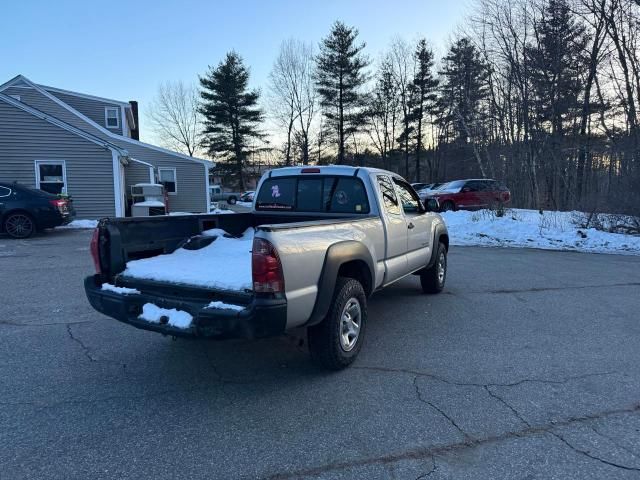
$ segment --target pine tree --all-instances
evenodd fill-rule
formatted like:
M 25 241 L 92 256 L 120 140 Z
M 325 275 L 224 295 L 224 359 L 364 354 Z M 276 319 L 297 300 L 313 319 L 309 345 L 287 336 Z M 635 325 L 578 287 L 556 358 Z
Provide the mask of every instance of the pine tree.
M 453 43 L 443 61 L 443 68 L 440 73 L 442 80 L 440 92 L 439 106 L 443 111 L 443 121 L 452 124 L 457 139 L 465 142 L 471 140 L 474 125 L 480 115 L 480 103 L 488 96 L 488 68 L 482 60 L 479 52 L 468 38 L 463 37 Z
M 363 122 L 362 108 L 365 103 L 360 91 L 366 80 L 365 69 L 369 62 L 362 52 L 365 47 L 365 43 L 356 43 L 358 33 L 357 29 L 348 26 L 338 21 L 333 24 L 330 34 L 320 43 L 320 52 L 316 60 L 317 64 L 316 81 L 324 114 L 337 138 L 338 154 L 338 163 L 344 163 L 345 157 L 345 144 L 348 137 L 355 134 Z
M 487 169 L 483 161 L 478 144 L 480 140 L 483 126 L 482 122 L 486 114 L 482 107 L 489 94 L 488 87 L 489 68 L 480 57 L 480 53 L 468 38 L 462 37 L 455 41 L 451 46 L 448 53 L 443 60 L 442 79 L 438 104 L 439 112 L 439 122 L 452 128 L 454 136 L 454 141 L 464 148 L 470 144 L 480 172 L 483 177 L 487 176 Z
M 412 119 L 415 125 L 416 149 L 415 163 L 416 167 L 415 178 L 417 182 L 421 182 L 420 166 L 421 156 L 421 152 L 423 148 L 423 128 L 425 116 L 433 110 L 434 104 L 437 97 L 435 91 L 438 83 L 433 74 L 432 70 L 434 63 L 434 56 L 432 51 L 428 47 L 425 39 L 420 39 L 417 44 L 415 54 L 415 61 L 416 67 L 411 86 L 413 92 L 412 97 Z
M 204 127 L 204 144 L 213 158 L 223 163 L 222 169 L 231 177 L 232 182 L 245 190 L 244 171 L 248 156 L 257 149 L 253 146 L 253 141 L 263 139 L 264 135 L 258 127 L 263 118 L 263 113 L 257 106 L 259 95 L 258 90 L 248 90 L 249 71 L 244 65 L 242 59 L 237 53 L 232 51 L 215 68 L 211 67 L 206 76 L 200 78 L 202 103 L 201 112 L 205 118 Z
M 585 51 L 587 39 L 584 33 L 584 28 L 574 17 L 566 0 L 548 0 L 544 8 L 541 20 L 536 28 L 537 45 L 527 48 L 527 55 L 532 73 L 532 80 L 535 97 L 534 101 L 538 122 L 550 124 L 552 135 L 562 136 L 564 123 L 568 115 L 575 113 L 579 106 L 578 97 L 582 89 L 581 77 L 586 66 Z

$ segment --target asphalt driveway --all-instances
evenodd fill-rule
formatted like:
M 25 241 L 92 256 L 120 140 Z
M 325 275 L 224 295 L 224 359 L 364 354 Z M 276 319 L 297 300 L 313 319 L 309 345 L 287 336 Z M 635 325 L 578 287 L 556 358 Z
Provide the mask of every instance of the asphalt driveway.
M 451 248 L 448 284 L 443 295 L 420 295 L 417 278 L 409 278 L 372 297 L 366 342 L 356 365 L 340 373 L 319 371 L 292 339 L 280 338 L 257 341 L 203 342 L 171 339 L 123 325 L 92 311 L 84 296 L 81 279 L 92 270 L 88 231 L 58 231 L 23 242 L 0 238 L 0 478 L 92 478 L 326 479 L 561 478 L 640 478 L 640 258 L 510 249 Z

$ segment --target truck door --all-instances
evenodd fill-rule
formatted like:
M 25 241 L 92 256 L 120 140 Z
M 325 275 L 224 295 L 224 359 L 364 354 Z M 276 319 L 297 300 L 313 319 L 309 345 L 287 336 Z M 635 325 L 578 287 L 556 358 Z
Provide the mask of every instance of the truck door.
M 408 236 L 406 222 L 402 213 L 400 203 L 391 178 L 387 175 L 377 175 L 377 185 L 381 201 L 381 214 L 383 221 L 385 232 L 385 268 L 386 272 L 384 282 L 386 284 L 399 278 L 407 273 L 407 255 L 406 257 Z
M 425 212 L 421 205 L 420 198 L 410 186 L 410 185 L 400 179 L 394 178 L 394 182 L 405 219 L 408 237 L 407 242 L 407 261 L 408 271 L 414 271 L 427 265 L 430 257 L 432 240 L 430 239 L 431 226 L 434 214 Z

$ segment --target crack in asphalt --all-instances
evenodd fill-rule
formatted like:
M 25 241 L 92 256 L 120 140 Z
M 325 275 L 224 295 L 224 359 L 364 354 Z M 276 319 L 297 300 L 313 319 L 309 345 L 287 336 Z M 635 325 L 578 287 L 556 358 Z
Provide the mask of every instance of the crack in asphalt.
M 420 448 L 399 453 L 390 454 L 380 457 L 367 458 L 346 462 L 337 462 L 307 469 L 274 474 L 263 477 L 263 480 L 286 480 L 308 476 L 319 475 L 327 472 L 344 470 L 355 467 L 379 464 L 384 465 L 404 460 L 434 458 L 446 454 L 517 438 L 546 434 L 553 434 L 552 430 L 561 427 L 568 427 L 578 424 L 582 424 L 616 415 L 640 412 L 640 403 L 627 408 L 606 411 L 595 414 L 573 417 L 563 421 L 553 422 L 545 425 L 528 427 L 524 429 L 478 439 L 472 439 L 462 442 L 432 447 Z M 636 471 L 634 467 L 619 465 L 596 457 L 592 459 L 614 467 Z M 578 453 L 584 452 L 571 448 Z
M 598 376 L 605 376 L 620 373 L 614 371 L 590 373 L 567 377 L 561 380 L 547 379 L 525 378 L 514 382 L 506 383 L 498 383 L 492 382 L 486 383 L 464 382 L 458 382 L 450 380 L 438 375 L 420 371 L 408 369 L 401 369 L 384 367 L 368 366 L 352 366 L 351 369 L 361 370 L 376 371 L 386 373 L 399 373 L 414 376 L 431 378 L 450 385 L 460 386 L 491 387 L 512 387 L 527 383 L 560 384 L 564 384 L 576 380 Z
M 551 430 L 547 433 L 549 433 L 557 438 L 561 441 L 572 450 L 585 456 L 591 459 L 602 463 L 611 466 L 621 469 L 629 471 L 636 471 L 640 472 L 640 468 L 632 467 L 603 459 L 586 451 L 574 446 L 568 441 L 560 434 Z
M 616 439 L 599 431 L 593 426 L 589 427 L 598 435 L 608 440 L 612 443 L 617 447 L 625 451 L 633 456 L 637 458 L 640 458 L 640 454 L 623 445 L 619 444 Z
M 0 320 L 0 325 L 7 325 L 21 327 L 35 327 L 52 326 L 56 326 L 60 325 L 64 326 L 82 324 L 88 323 L 92 323 L 92 321 L 88 320 L 75 321 L 69 322 L 56 322 L 33 324 L 28 324 L 10 321 L 8 320 Z
M 484 388 L 491 397 L 497 400 L 510 409 L 513 414 L 523 423 L 528 427 L 531 427 L 531 424 L 510 404 L 500 396 L 496 393 L 492 391 L 490 385 L 485 385 Z
M 431 457 L 433 464 L 431 470 L 422 474 L 418 476 L 415 480 L 419 480 L 427 478 L 433 474 L 438 468 L 436 461 L 434 456 Z
M 473 438 L 459 426 L 454 419 L 441 409 L 437 406 L 423 397 L 419 387 L 417 381 L 419 377 L 415 375 L 413 383 L 418 400 L 428 405 L 434 409 L 438 412 L 454 426 L 463 436 L 464 440 L 470 440 Z
M 74 334 L 71 327 L 76 324 L 81 323 L 88 323 L 86 322 L 71 322 L 66 324 L 66 328 L 69 336 L 71 340 L 72 340 L 80 346 L 85 356 L 92 362 L 101 362 L 116 365 L 120 367 L 125 371 L 127 366 L 126 363 L 121 363 L 116 361 L 110 360 L 102 360 L 96 357 L 94 357 L 90 349 L 77 334 Z
M 92 362 L 97 362 L 99 359 L 93 357 L 90 350 L 79 337 L 75 336 L 71 328 L 71 324 L 67 324 L 67 330 L 69 337 L 81 347 L 85 356 Z
M 597 285 L 581 285 L 557 287 L 535 287 L 524 289 L 501 289 L 481 291 L 470 291 L 466 293 L 477 293 L 500 294 L 530 293 L 553 291 L 571 290 L 595 288 L 608 288 L 630 286 L 640 286 L 640 282 L 629 282 L 627 283 L 617 283 Z

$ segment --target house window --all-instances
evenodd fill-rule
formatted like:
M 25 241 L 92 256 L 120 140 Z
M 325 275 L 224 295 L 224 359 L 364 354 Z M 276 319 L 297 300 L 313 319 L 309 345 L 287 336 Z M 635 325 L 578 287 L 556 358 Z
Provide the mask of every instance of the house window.
M 64 161 L 35 161 L 36 173 L 36 188 L 54 194 L 67 193 L 66 166 Z
M 176 168 L 158 168 L 159 175 L 159 179 L 160 183 L 164 185 L 166 191 L 170 194 L 177 194 L 177 183 Z
M 119 107 L 105 107 L 105 123 L 107 128 L 119 128 Z

